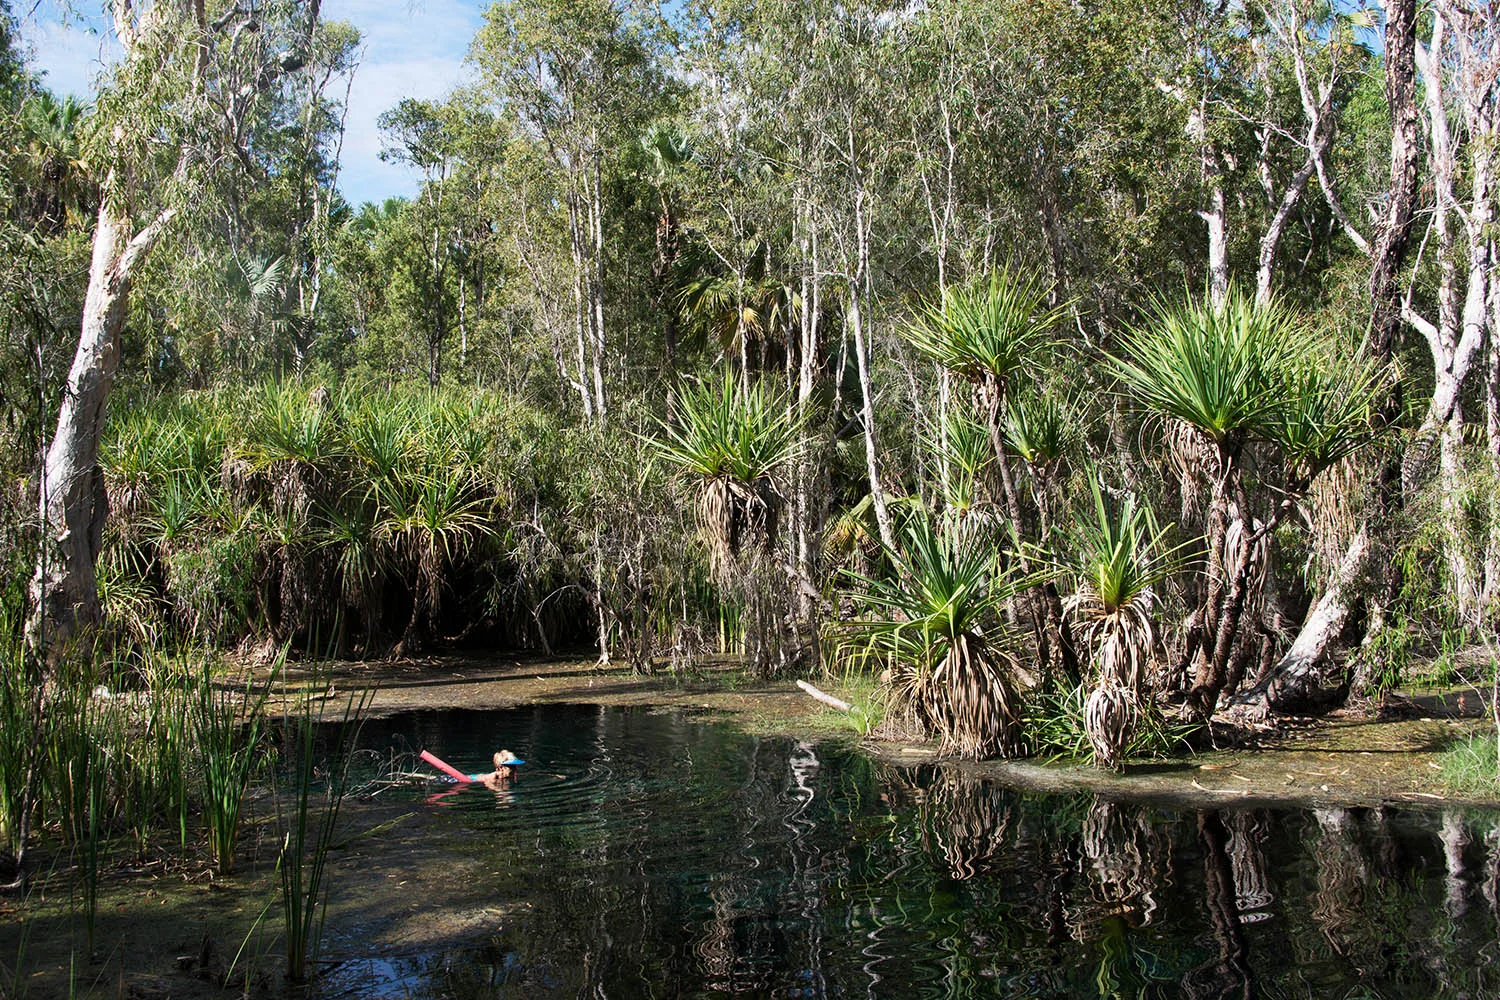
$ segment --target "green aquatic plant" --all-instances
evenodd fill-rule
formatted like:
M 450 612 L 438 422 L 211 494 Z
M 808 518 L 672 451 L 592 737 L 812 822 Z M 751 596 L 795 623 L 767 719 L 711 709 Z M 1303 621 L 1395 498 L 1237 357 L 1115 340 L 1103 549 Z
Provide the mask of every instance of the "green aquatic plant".
M 374 691 L 367 689 L 347 699 L 341 716 L 331 721 L 324 716 L 326 702 L 299 701 L 283 718 L 282 733 L 289 766 L 287 784 L 276 797 L 277 816 L 282 835 L 277 865 L 280 887 L 286 954 L 286 979 L 297 984 L 311 979 L 321 946 L 331 884 L 328 863 L 341 806 L 348 789 L 348 767 Z M 319 754 L 320 746 L 326 746 L 326 757 Z
M 205 659 L 196 673 L 191 675 L 196 690 L 191 705 L 192 731 L 197 752 L 201 787 L 201 805 L 216 863 L 221 874 L 233 872 L 244 798 L 258 757 L 265 721 L 264 707 L 270 691 L 270 679 L 258 685 L 248 680 L 242 690 L 221 687 L 215 683 L 211 662 Z M 273 678 L 283 664 L 285 647 L 271 670 Z

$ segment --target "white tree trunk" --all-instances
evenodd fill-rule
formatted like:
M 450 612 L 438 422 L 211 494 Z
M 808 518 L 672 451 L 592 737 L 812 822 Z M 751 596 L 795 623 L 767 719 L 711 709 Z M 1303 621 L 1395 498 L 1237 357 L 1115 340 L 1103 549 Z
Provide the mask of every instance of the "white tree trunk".
M 1270 301 L 1274 267 L 1280 240 L 1291 212 L 1300 198 L 1314 170 L 1311 156 L 1294 177 L 1282 197 L 1267 229 L 1260 240 L 1257 276 L 1257 303 L 1264 305 Z
M 119 364 L 121 335 L 134 271 L 176 212 L 166 210 L 132 238 L 129 234 L 129 218 L 109 196 L 102 199 L 95 232 L 89 280 L 78 343 L 52 441 L 48 447 L 40 481 L 39 513 L 44 532 L 42 550 L 31 590 L 36 613 L 29 624 L 31 645 L 53 664 L 79 633 L 99 623 L 102 616 L 94 570 L 108 507 L 97 456 L 112 381 Z
M 872 387 L 868 345 L 861 312 L 857 282 L 852 282 L 854 289 L 848 298 L 847 319 L 853 334 L 857 366 L 861 392 L 861 420 L 864 426 L 864 439 L 869 489 L 881 541 L 889 550 L 895 548 L 886 499 L 879 472 Z
M 574 331 L 578 378 L 574 383 L 579 393 L 585 420 L 592 423 L 594 413 L 593 398 L 588 385 L 588 354 L 590 341 L 590 310 L 587 294 L 587 277 L 585 269 L 583 223 L 580 217 L 579 196 L 575 188 L 568 196 L 568 208 L 570 239 L 570 249 L 573 265 Z
M 1355 536 L 1339 565 L 1333 570 L 1324 593 L 1310 612 L 1296 640 L 1262 681 L 1235 698 L 1235 704 L 1270 708 L 1277 710 L 1294 710 L 1316 696 L 1322 687 L 1319 669 L 1329 649 L 1343 629 L 1349 617 L 1354 589 L 1365 572 L 1370 550 L 1369 532 L 1363 525 Z
M 594 167 L 594 177 L 590 192 L 590 212 L 592 245 L 589 291 L 591 312 L 590 323 L 592 334 L 592 372 L 595 414 L 602 423 L 607 412 L 603 373 L 606 362 L 604 291 L 604 240 L 602 226 L 602 168 L 596 159 Z
M 1229 276 L 1225 197 L 1215 169 L 1210 175 L 1209 179 L 1212 186 L 1210 194 L 1210 207 L 1198 214 L 1206 222 L 1208 231 L 1208 264 L 1211 302 L 1215 308 L 1222 306 L 1228 294 Z M 1212 153 L 1205 155 L 1205 163 L 1211 162 Z

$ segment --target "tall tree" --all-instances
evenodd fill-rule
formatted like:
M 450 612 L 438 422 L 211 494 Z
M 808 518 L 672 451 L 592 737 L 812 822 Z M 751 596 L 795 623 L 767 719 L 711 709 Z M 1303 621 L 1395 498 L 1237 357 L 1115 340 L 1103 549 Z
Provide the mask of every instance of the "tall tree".
M 663 86 L 648 19 L 606 0 L 504 0 L 491 6 L 471 52 L 488 96 L 511 115 L 522 135 L 540 144 L 558 175 L 566 216 L 572 274 L 574 353 L 572 377 L 585 417 L 602 422 L 607 414 L 606 371 L 608 366 L 606 282 L 609 197 L 605 188 L 622 151 L 634 145 Z
M 246 129 L 267 93 L 282 75 L 302 68 L 318 19 L 321 0 L 216 8 L 211 16 L 204 0 L 137 5 L 133 0 L 113 0 L 113 27 L 122 55 L 98 104 L 100 118 L 89 160 L 98 172 L 102 195 L 95 228 L 89 279 L 76 352 L 40 477 L 39 504 L 44 537 L 32 588 L 35 612 L 29 631 L 30 642 L 51 662 L 102 616 L 94 571 L 108 509 L 97 455 L 111 388 L 121 355 L 121 340 L 132 285 L 144 260 L 194 199 L 194 188 L 226 182 L 225 159 L 247 160 Z

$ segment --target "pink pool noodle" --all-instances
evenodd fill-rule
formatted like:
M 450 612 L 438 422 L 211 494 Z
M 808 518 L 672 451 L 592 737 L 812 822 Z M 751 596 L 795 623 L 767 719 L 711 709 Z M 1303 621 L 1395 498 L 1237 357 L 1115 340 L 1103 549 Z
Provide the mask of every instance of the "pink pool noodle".
M 431 753 L 425 749 L 420 752 L 420 757 L 429 764 L 452 777 L 458 782 L 468 783 L 472 780 L 468 775 L 464 774 Z

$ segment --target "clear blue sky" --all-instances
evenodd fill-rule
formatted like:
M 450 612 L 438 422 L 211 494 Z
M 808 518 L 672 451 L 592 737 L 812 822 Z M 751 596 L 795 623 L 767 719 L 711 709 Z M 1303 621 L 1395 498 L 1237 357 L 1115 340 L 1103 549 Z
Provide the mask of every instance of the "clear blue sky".
M 413 169 L 380 162 L 376 117 L 403 97 L 440 98 L 464 79 L 463 59 L 488 3 L 455 0 L 393 0 L 325 0 L 322 13 L 326 19 L 349 21 L 361 31 L 364 53 L 351 93 L 340 186 L 346 198 L 355 204 L 414 193 L 419 182 Z M 45 82 L 53 91 L 85 98 L 92 96 L 97 75 L 117 55 L 102 4 L 74 3 L 67 15 L 55 0 L 45 0 L 20 25 L 22 41 L 29 51 L 31 68 L 44 73 Z

